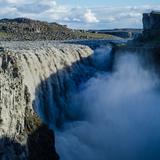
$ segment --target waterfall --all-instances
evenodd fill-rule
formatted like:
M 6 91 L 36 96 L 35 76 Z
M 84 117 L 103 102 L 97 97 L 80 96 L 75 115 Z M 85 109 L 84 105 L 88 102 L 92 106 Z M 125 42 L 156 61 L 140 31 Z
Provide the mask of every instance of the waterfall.
M 42 122 L 36 117 L 35 113 L 38 114 L 42 121 L 49 126 L 55 134 L 55 142 L 56 148 L 61 160 L 115 160 L 119 159 L 128 160 L 160 160 L 159 148 L 159 138 L 160 132 L 159 117 L 160 111 L 159 107 L 160 103 L 159 90 L 159 79 L 155 73 L 147 67 L 143 67 L 144 61 L 137 53 L 115 53 L 116 57 L 113 57 L 111 45 L 106 45 L 100 46 L 94 50 L 82 45 L 66 44 L 55 42 L 45 42 L 4 42 L 0 44 L 4 48 L 0 54 L 0 133 L 1 137 L 6 137 L 0 145 L 2 149 L 1 159 L 7 156 L 11 159 L 12 157 L 26 160 L 28 156 L 29 136 L 33 145 L 36 138 L 35 133 L 41 129 L 41 137 L 52 137 L 54 142 L 54 137 L 48 130 L 46 136 L 43 135 L 47 129 L 46 127 L 41 127 Z M 49 143 L 53 146 L 49 138 L 45 145 Z M 16 152 L 15 147 L 18 147 L 20 152 Z M 9 144 L 8 137 L 12 140 Z M 43 145 L 43 141 L 41 141 L 40 145 Z
M 80 45 L 66 44 L 51 42 L 42 42 L 2 42 L 1 45 L 3 49 L 0 54 L 0 136 L 4 138 L 0 144 L 2 151 L 0 158 L 12 157 L 12 159 L 26 159 L 29 155 L 28 155 L 27 143 L 33 143 L 33 138 L 29 138 L 40 132 L 45 132 L 39 134 L 44 134 L 46 138 L 50 137 L 50 132 L 46 130 L 46 127 L 41 127 L 41 121 L 36 117 L 35 113 L 39 115 L 43 122 L 47 124 L 50 128 L 54 129 L 62 124 L 65 119 L 71 119 L 67 104 L 71 96 L 71 94 L 79 85 L 82 81 L 86 81 L 89 77 L 95 73 L 95 69 L 90 64 L 92 52 L 93 52 L 89 47 Z M 19 153 L 14 149 L 19 146 Z M 45 130 L 40 129 L 37 127 L 45 128 Z

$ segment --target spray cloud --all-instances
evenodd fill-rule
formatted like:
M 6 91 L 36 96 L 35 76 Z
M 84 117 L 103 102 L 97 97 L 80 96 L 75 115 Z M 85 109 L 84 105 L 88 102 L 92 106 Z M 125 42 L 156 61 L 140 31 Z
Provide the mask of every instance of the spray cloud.
M 56 131 L 56 144 L 57 150 L 60 155 L 62 160 L 129 160 L 156 160 L 160 159 L 160 155 L 159 151 L 160 147 L 160 95 L 158 89 L 158 80 L 154 74 L 146 70 L 140 65 L 138 57 L 132 54 L 126 54 L 126 55 L 119 57 L 116 63 L 115 72 L 111 74 L 106 72 L 100 72 L 94 77 L 87 81 L 87 83 L 81 85 L 80 91 L 73 95 L 73 98 L 70 103 L 73 114 L 76 109 L 77 113 L 81 120 L 64 123 L 62 130 Z

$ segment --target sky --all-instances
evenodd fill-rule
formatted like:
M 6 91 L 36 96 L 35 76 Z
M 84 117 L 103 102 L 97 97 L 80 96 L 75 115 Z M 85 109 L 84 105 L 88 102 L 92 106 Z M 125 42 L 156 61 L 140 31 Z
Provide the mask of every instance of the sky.
M 150 12 L 152 10 L 160 10 L 160 0 L 0 0 L 0 18 L 10 18 L 23 17 L 51 22 L 55 22 L 66 25 L 71 28 L 80 29 L 104 29 L 125 28 L 142 28 L 142 13 L 146 12 Z

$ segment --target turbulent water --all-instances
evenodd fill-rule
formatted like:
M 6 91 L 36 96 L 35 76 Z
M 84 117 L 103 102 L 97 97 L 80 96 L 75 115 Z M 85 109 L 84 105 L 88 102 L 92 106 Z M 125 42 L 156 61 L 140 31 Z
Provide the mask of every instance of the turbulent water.
M 86 82 L 81 84 L 78 91 L 73 93 L 70 102 L 70 112 L 75 116 L 79 117 L 79 119 L 75 121 L 66 121 L 61 128 L 56 130 L 56 148 L 62 160 L 130 160 L 156 160 L 160 159 L 160 104 L 159 81 L 153 71 L 144 69 L 137 54 L 127 53 L 117 58 L 114 67 L 114 72 L 110 73 L 106 71 L 100 71 Z M 109 62 L 110 52 L 104 48 L 96 50 L 94 60 L 98 66 L 102 64 L 100 67 L 104 68 L 104 58 Z M 96 55 L 98 51 L 99 56 Z

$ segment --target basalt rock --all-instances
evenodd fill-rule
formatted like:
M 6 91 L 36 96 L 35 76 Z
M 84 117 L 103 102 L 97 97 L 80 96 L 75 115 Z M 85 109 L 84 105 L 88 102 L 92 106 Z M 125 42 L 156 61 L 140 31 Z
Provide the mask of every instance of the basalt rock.
M 160 12 L 153 11 L 150 13 L 144 13 L 143 16 L 143 30 L 144 28 L 143 35 L 144 39 L 155 39 L 160 36 Z

